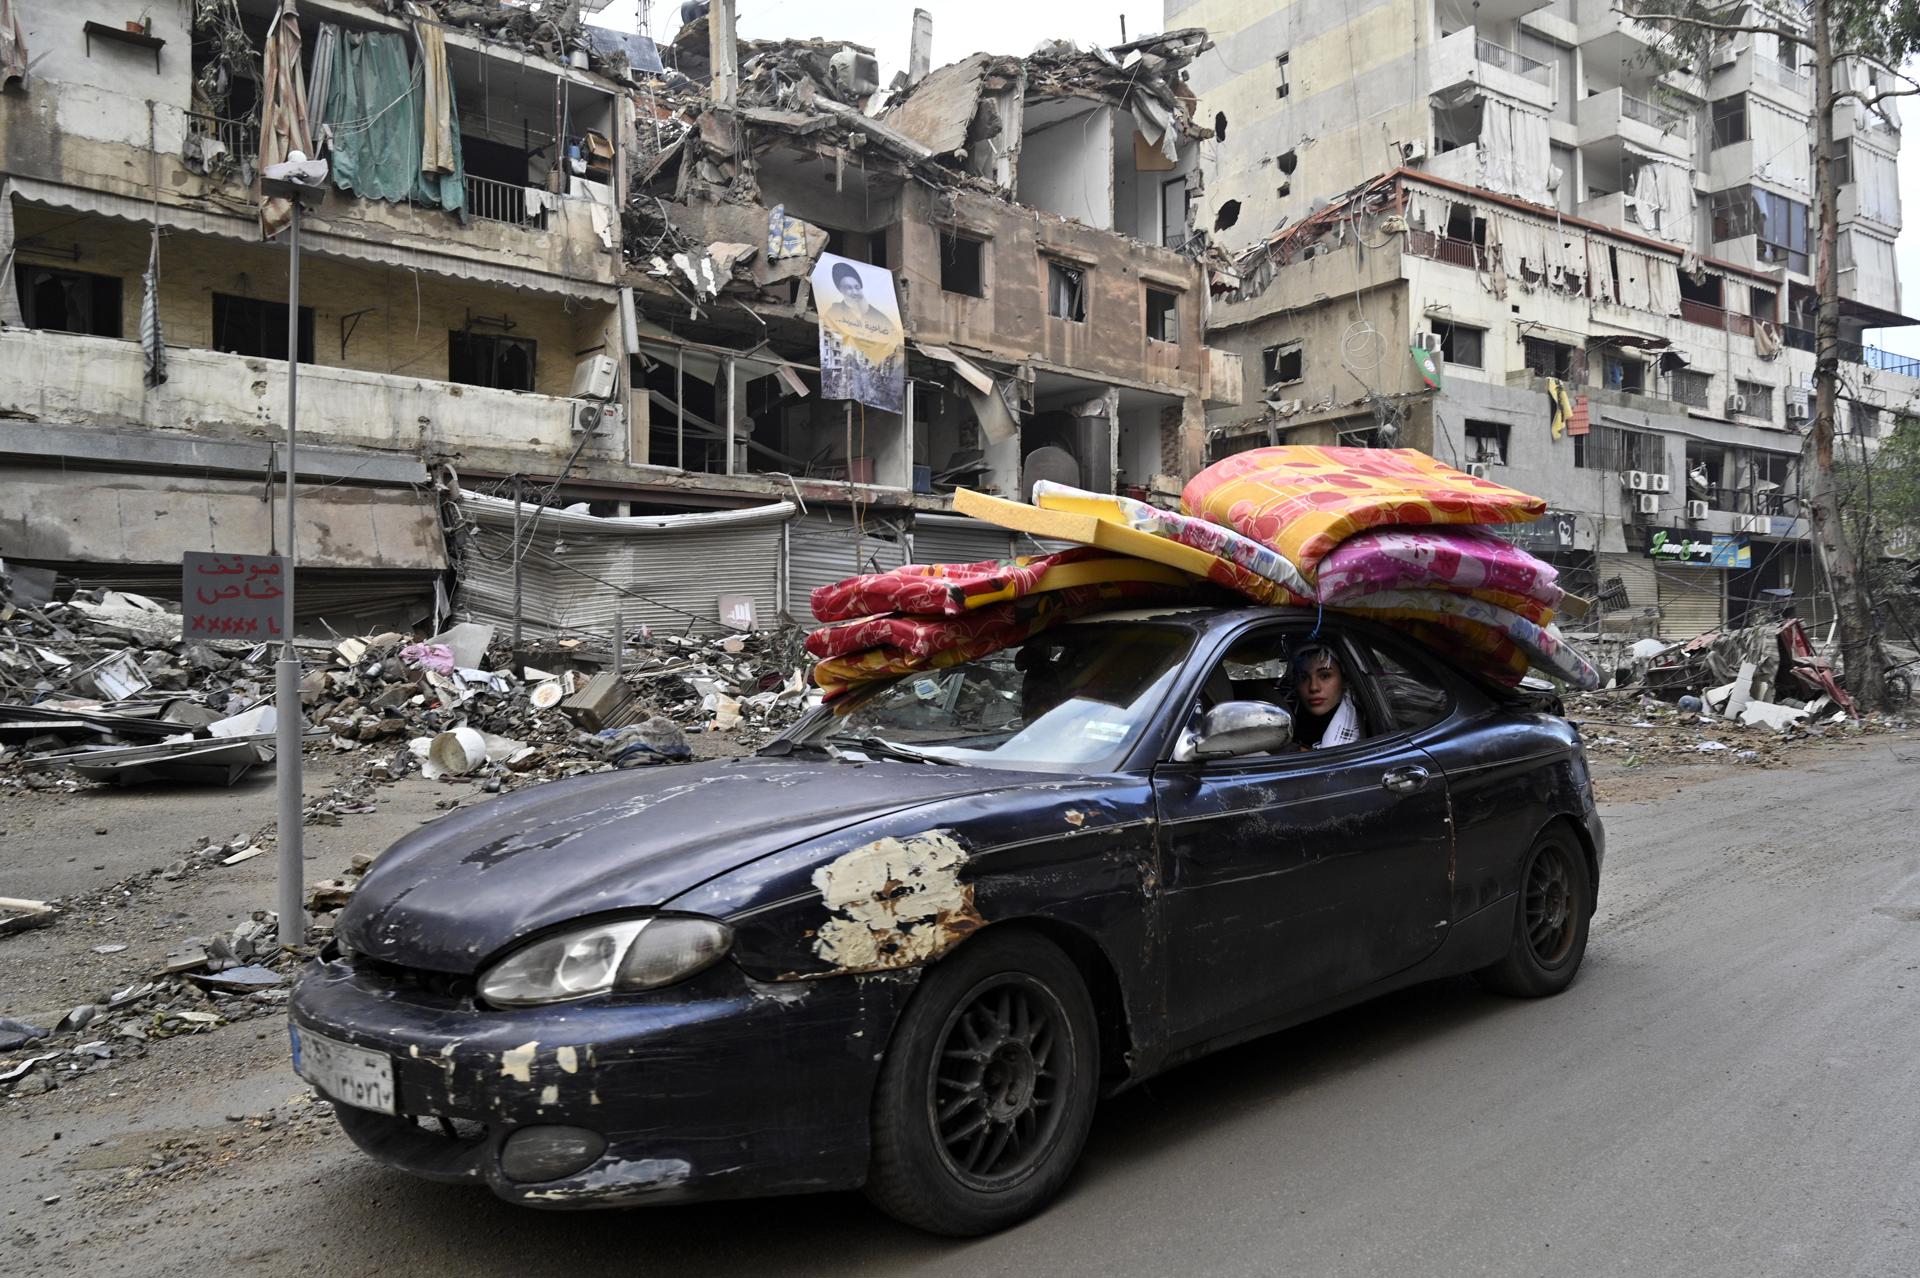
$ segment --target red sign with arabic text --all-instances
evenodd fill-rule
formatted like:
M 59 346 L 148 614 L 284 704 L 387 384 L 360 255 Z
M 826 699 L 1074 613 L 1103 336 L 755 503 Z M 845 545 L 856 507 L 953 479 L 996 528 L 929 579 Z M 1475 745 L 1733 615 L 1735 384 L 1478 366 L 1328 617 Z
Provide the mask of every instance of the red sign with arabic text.
M 189 642 L 197 638 L 218 638 L 262 641 L 282 638 L 284 557 L 187 552 L 183 553 L 183 635 Z

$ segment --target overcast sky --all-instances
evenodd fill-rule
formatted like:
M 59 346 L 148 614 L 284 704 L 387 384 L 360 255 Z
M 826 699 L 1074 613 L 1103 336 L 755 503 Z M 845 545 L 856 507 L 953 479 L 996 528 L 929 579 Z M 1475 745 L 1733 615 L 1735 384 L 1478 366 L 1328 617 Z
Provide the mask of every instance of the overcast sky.
M 938 66 L 980 51 L 1025 55 L 1043 40 L 1067 37 L 1083 45 L 1120 43 L 1122 14 L 1129 39 L 1163 29 L 1163 4 L 1102 0 L 921 0 L 933 17 L 932 64 Z M 737 0 L 739 33 L 745 38 L 837 38 L 874 48 L 881 64 L 883 85 L 906 63 L 914 4 L 909 0 Z M 1907 226 L 1897 249 L 1904 311 L 1920 316 L 1920 220 L 1920 147 L 1903 156 L 1900 193 Z M 670 41 L 680 25 L 678 0 L 653 0 L 651 32 L 662 43 Z M 1876 345 L 1920 357 L 1920 325 L 1869 334 Z M 637 0 L 613 0 L 594 22 L 633 31 Z

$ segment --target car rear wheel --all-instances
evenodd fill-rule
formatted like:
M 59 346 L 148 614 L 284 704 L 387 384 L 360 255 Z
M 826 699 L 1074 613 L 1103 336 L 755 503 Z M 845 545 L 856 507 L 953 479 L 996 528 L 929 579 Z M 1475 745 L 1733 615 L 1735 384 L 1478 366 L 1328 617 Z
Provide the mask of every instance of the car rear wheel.
M 972 1236 L 1007 1227 L 1040 1209 L 1059 1192 L 1079 1158 L 1095 1109 L 1099 1072 L 1096 1017 L 1076 966 L 1056 947 L 1036 934 L 1014 932 L 980 937 L 928 972 L 897 1028 L 876 1091 L 873 1114 L 873 1157 L 866 1193 L 879 1207 L 904 1222 L 944 1236 Z
M 1553 826 L 1543 833 L 1531 848 L 1523 864 L 1512 941 L 1504 959 L 1474 973 L 1481 984 L 1494 992 L 1516 997 L 1543 997 L 1560 993 L 1572 983 L 1583 959 L 1594 905 L 1592 878 L 1584 852 L 1575 835 L 1562 826 Z

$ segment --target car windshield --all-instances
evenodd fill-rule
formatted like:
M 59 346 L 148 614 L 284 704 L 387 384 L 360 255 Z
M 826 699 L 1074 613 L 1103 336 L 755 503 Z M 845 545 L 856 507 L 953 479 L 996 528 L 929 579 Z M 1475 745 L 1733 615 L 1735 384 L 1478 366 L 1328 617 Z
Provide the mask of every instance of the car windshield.
M 921 756 L 943 762 L 1047 771 L 1097 770 L 1117 766 L 1140 737 L 1174 681 L 1191 644 L 1191 634 L 1182 627 L 1135 622 L 1104 622 L 1068 625 L 973 661 L 902 678 L 870 690 L 851 693 L 793 740 L 800 743 L 874 755 Z

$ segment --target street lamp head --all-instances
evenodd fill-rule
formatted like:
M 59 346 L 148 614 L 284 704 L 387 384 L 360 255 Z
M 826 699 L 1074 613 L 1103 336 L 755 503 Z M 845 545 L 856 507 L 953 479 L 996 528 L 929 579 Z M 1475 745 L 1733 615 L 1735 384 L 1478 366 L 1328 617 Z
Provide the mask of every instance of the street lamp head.
M 307 187 L 318 187 L 326 182 L 329 172 L 329 165 L 324 159 L 309 159 L 300 151 L 292 151 L 285 161 L 264 166 L 261 171 L 263 178 L 271 182 L 284 182 Z

